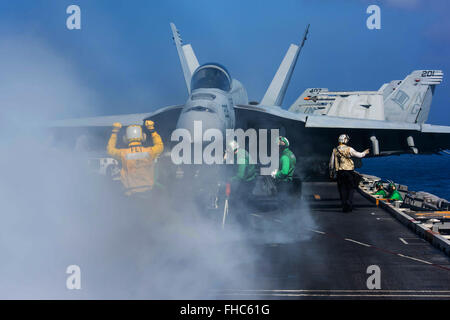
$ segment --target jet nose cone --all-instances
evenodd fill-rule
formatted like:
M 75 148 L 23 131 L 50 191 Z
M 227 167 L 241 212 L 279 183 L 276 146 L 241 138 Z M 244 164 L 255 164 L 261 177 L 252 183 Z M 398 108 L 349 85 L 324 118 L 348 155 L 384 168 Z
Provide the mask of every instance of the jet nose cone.
M 183 114 L 179 117 L 177 124 L 177 129 L 184 129 L 189 132 L 192 143 L 203 143 L 203 138 L 206 131 L 210 129 L 215 129 L 220 131 L 221 135 L 225 132 L 225 127 L 224 123 L 220 119 L 217 114 L 208 112 L 201 112 L 191 111 Z M 217 135 L 217 131 L 215 132 L 210 132 L 215 136 Z

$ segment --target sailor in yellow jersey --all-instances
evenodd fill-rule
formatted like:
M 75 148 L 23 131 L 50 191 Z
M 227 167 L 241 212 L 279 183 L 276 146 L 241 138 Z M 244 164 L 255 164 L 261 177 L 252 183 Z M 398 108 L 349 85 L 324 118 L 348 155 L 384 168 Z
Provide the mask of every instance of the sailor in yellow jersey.
M 126 133 L 124 138 L 128 144 L 128 148 L 116 148 L 117 138 L 118 133 L 122 126 L 120 123 L 114 123 L 112 133 L 107 145 L 107 151 L 109 155 L 121 162 L 122 166 L 121 173 L 121 181 L 125 190 L 125 195 L 130 195 L 142 193 L 152 190 L 154 183 L 154 163 L 156 158 L 162 153 L 164 148 L 162 140 L 160 136 L 155 130 L 153 121 L 147 120 L 145 123 L 146 129 L 150 132 L 153 144 L 151 147 L 145 147 L 141 144 L 146 140 L 146 135 L 143 131 L 141 125 L 131 125 L 126 128 Z

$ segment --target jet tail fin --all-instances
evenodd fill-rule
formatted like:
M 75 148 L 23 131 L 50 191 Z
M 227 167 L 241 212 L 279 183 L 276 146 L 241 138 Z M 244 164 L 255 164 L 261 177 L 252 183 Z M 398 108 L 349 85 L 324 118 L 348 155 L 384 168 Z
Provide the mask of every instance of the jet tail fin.
M 387 120 L 396 121 L 400 121 L 412 123 L 424 123 L 428 117 L 431 105 L 432 98 L 436 85 L 440 84 L 443 78 L 443 72 L 440 70 L 415 70 L 403 80 L 396 80 L 384 85 L 379 91 L 383 91 L 385 114 Z
M 199 65 L 198 61 L 192 48 L 190 44 L 183 45 L 181 37 L 179 32 L 174 23 L 170 23 L 171 28 L 173 36 L 173 39 L 175 43 L 179 57 L 183 72 L 188 92 L 190 92 L 190 84 L 192 75 L 195 70 Z
M 294 69 L 300 52 L 306 40 L 310 25 L 308 24 L 303 37 L 302 41 L 300 45 L 291 44 L 286 54 L 275 75 L 262 100 L 260 104 L 262 105 L 271 106 L 271 105 L 280 106 L 282 103 Z

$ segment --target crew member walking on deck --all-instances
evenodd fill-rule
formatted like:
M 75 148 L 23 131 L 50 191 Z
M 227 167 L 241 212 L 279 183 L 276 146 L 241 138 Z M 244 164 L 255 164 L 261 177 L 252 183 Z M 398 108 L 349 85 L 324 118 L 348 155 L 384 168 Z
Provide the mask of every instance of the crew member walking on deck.
M 346 133 L 339 136 L 338 141 L 339 145 L 335 148 L 334 148 L 329 162 L 330 176 L 332 179 L 334 176 L 334 172 L 336 172 L 336 176 L 338 188 L 342 205 L 343 212 L 351 212 L 353 208 L 353 197 L 354 191 L 357 186 L 356 174 L 354 171 L 354 164 L 351 157 L 362 158 L 366 156 L 369 152 L 369 148 L 361 152 L 357 152 L 351 147 L 346 145 L 350 138 Z

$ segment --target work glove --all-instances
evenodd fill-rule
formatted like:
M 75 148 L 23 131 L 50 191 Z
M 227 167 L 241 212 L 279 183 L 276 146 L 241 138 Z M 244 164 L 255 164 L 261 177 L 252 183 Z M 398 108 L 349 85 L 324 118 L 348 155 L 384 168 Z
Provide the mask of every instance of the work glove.
M 113 133 L 115 133 L 119 132 L 122 126 L 121 123 L 117 122 L 113 124 Z
M 154 122 L 150 120 L 146 120 L 145 122 L 145 126 L 150 133 L 156 132 L 155 131 Z
M 329 178 L 332 180 L 336 178 L 336 171 L 333 169 L 329 169 Z
M 272 178 L 276 178 L 276 173 L 277 175 L 278 170 L 274 170 L 271 174 Z

